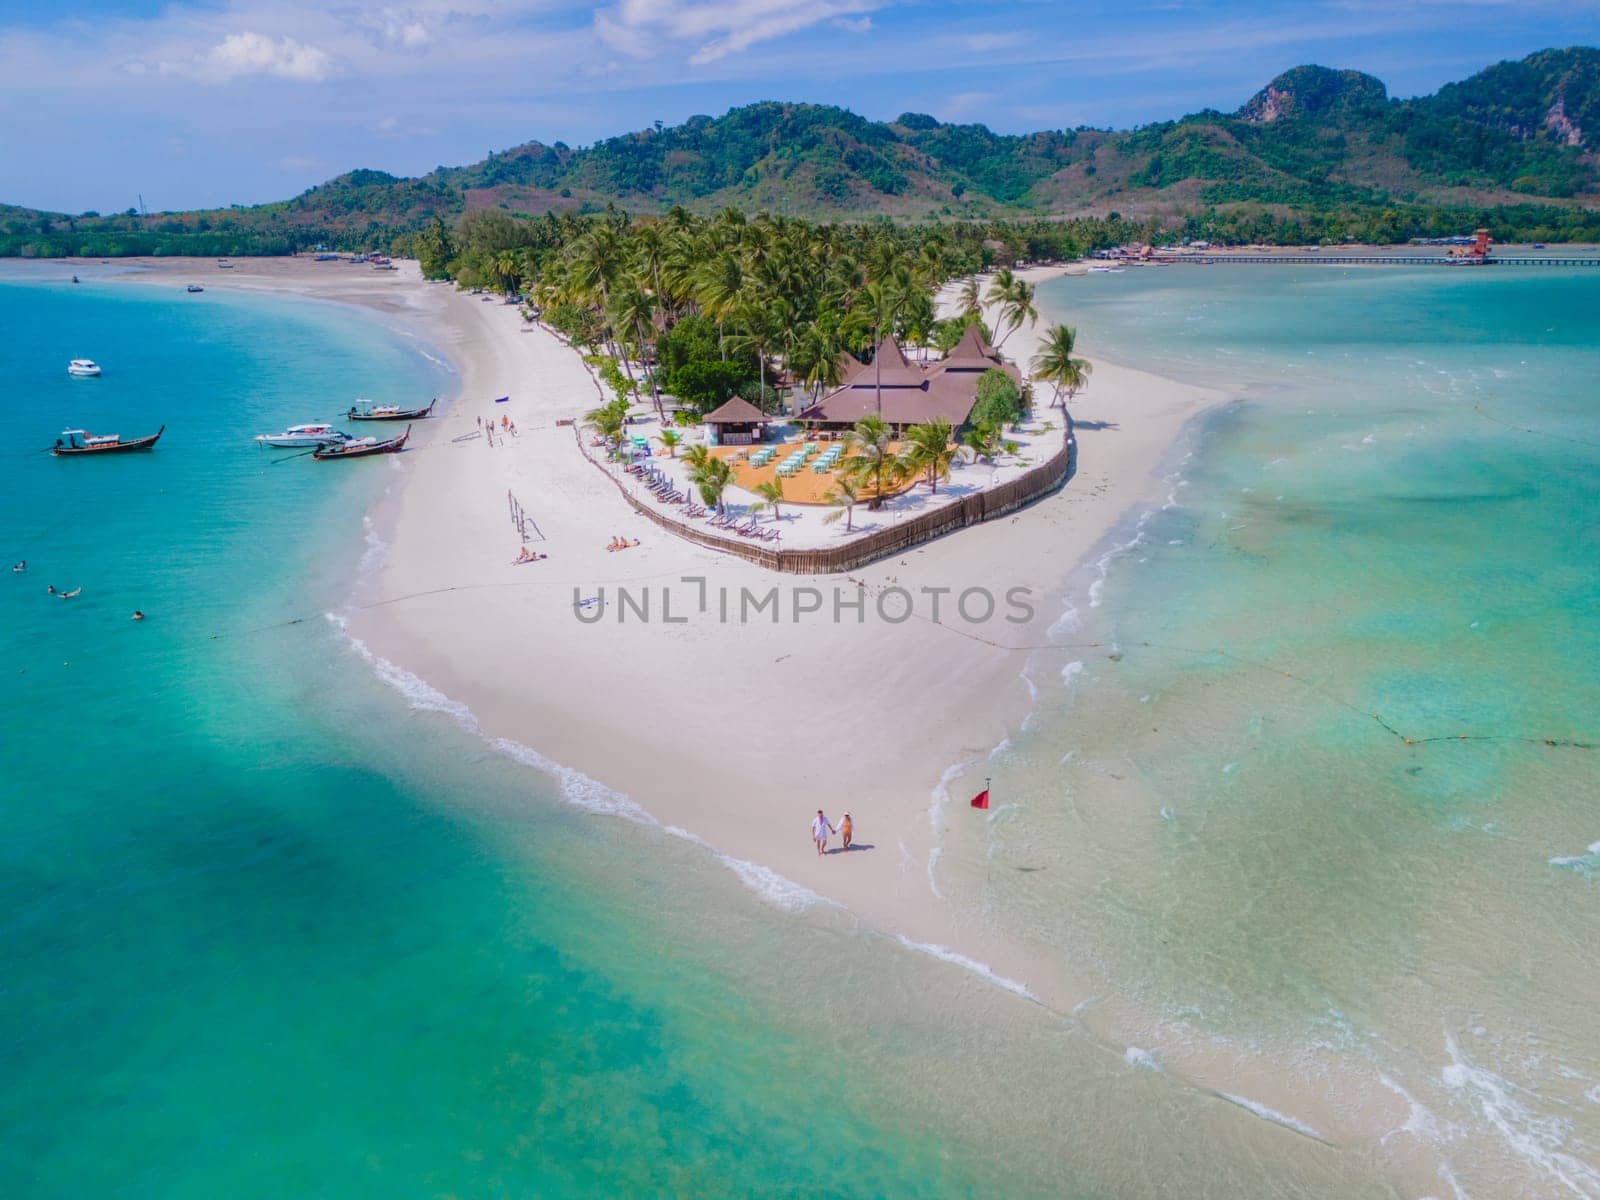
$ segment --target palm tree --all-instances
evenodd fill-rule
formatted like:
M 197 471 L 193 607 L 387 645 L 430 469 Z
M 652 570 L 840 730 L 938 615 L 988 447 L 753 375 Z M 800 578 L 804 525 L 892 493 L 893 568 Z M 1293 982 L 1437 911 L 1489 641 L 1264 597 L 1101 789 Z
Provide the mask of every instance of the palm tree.
M 634 279 L 624 278 L 613 291 L 608 314 L 614 328 L 627 334 L 622 347 L 624 366 L 628 365 L 629 358 L 627 341 L 631 340 L 641 360 L 646 360 L 647 330 L 653 330 L 654 300 Z M 658 419 L 665 419 L 660 390 L 655 384 L 654 375 L 646 365 Z M 637 382 L 628 366 L 629 378 L 637 393 Z
M 994 273 L 984 297 L 986 303 L 1004 308 L 1017 281 L 1011 269 L 1003 266 Z M 972 289 L 976 292 L 976 280 Z
M 958 293 L 959 312 L 964 317 L 981 317 L 982 307 L 979 279 L 976 275 L 965 278 Z
M 518 277 L 523 263 L 519 254 L 516 250 L 506 249 L 498 253 L 492 265 L 494 277 L 505 293 L 515 291 L 518 283 Z
M 867 414 L 857 422 L 850 436 L 847 452 L 840 465 L 840 476 L 862 486 L 870 484 L 874 491 L 868 502 L 869 509 L 875 510 L 881 507 L 886 493 L 901 481 L 904 469 L 899 458 L 891 449 L 891 432 L 880 414 Z
M 1051 408 L 1059 401 L 1064 409 L 1067 402 L 1061 398 L 1064 390 L 1069 400 L 1085 385 L 1092 371 L 1092 364 L 1084 359 L 1074 357 L 1076 330 L 1062 323 L 1049 330 L 1031 364 L 1031 370 L 1035 376 L 1054 385 Z
M 721 513 L 723 496 L 726 489 L 733 481 L 733 469 L 724 459 L 709 456 L 704 464 L 691 474 L 691 480 L 697 487 L 703 502 Z
M 663 429 L 658 436 L 661 443 L 669 452 L 669 457 L 676 458 L 676 447 L 682 442 L 682 436 L 676 429 Z
M 901 459 L 908 473 L 925 472 L 931 491 L 936 494 L 938 479 L 947 478 L 957 451 L 951 440 L 951 427 L 949 421 L 941 417 L 929 422 L 913 426 L 906 431 Z
M 703 443 L 696 443 L 688 447 L 685 452 L 684 461 L 690 473 L 691 478 L 707 464 L 713 457 L 708 446 Z
M 780 515 L 779 507 L 784 498 L 783 480 L 780 476 L 757 484 L 754 490 L 761 497 L 764 503 L 761 507 L 768 507 L 773 511 L 774 520 L 778 519 Z
M 585 425 L 592 428 L 614 446 L 620 441 L 626 420 L 627 406 L 625 401 L 617 400 L 591 410 L 584 414 L 583 420 Z
M 823 517 L 823 523 L 833 524 L 842 517 L 846 520 L 848 534 L 851 530 L 851 523 L 854 505 L 859 501 L 859 488 L 855 482 L 845 477 L 837 477 L 833 487 L 823 498 L 825 502 L 834 506 L 834 510 Z
M 1001 324 L 1005 325 L 1006 331 L 995 345 L 997 351 L 1011 333 L 1020 328 L 1025 321 L 1030 327 L 1037 323 L 1038 313 L 1035 304 L 1035 285 L 1022 280 L 1014 279 L 1000 306 Z
M 741 258 L 731 250 L 725 250 L 713 257 L 699 262 L 694 271 L 694 298 L 702 312 L 717 323 L 720 338 L 728 319 L 735 311 L 744 293 L 745 275 Z M 726 358 L 726 346 L 722 357 Z
M 979 425 L 967 431 L 962 440 L 962 444 L 973 453 L 974 459 L 983 458 L 992 463 L 999 448 L 999 431 L 988 425 Z
M 871 280 L 858 296 L 858 307 L 851 312 L 849 320 L 856 328 L 865 328 L 869 323 L 873 331 L 876 413 L 881 416 L 882 407 L 881 380 L 881 356 L 877 352 L 882 345 L 886 328 L 891 331 L 913 288 L 908 271 L 902 267 L 898 272 L 892 272 L 885 278 Z

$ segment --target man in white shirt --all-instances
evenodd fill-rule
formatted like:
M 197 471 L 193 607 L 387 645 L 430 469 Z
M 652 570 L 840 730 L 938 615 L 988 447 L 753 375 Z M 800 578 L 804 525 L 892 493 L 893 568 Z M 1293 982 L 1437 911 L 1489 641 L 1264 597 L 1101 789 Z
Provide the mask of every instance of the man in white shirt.
M 813 838 L 817 848 L 818 855 L 822 857 L 826 852 L 830 833 L 836 832 L 822 810 L 819 809 L 813 822 L 812 828 Z

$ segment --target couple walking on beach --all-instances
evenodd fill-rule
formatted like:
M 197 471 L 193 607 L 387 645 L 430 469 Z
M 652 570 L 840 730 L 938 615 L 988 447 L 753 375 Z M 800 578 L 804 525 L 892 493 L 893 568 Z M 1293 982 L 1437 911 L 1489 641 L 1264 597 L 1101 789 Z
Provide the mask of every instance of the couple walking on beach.
M 830 823 L 822 810 L 818 809 L 812 827 L 813 838 L 819 856 L 826 854 L 830 834 L 839 834 L 842 838 L 844 851 L 848 851 L 851 847 L 853 832 L 852 818 L 848 812 L 844 813 L 840 823 L 837 828 Z

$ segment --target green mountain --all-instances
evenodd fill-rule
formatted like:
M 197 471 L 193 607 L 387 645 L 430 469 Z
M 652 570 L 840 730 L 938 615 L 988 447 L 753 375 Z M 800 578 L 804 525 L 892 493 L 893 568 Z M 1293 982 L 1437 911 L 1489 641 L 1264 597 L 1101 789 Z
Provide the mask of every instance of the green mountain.
M 1458 209 L 1537 204 L 1541 210 L 1591 212 L 1600 204 L 1600 50 L 1574 47 L 1501 63 L 1424 98 L 1393 100 L 1380 80 L 1358 72 L 1303 65 L 1280 75 L 1233 113 L 1207 111 L 1129 131 L 1074 129 L 1011 136 L 909 112 L 885 124 L 827 105 L 764 102 L 606 139 L 586 148 L 527 143 L 475 163 L 405 180 L 380 171 L 356 170 L 279 204 L 192 213 L 73 217 L 0 207 L 0 253 L 272 253 L 324 242 L 346 246 L 383 244 L 436 218 L 452 219 L 468 208 L 499 208 L 522 214 L 618 206 L 633 212 L 660 212 L 677 203 L 702 212 L 729 206 L 826 218 L 977 219 L 1110 215 L 1170 223 L 1207 214 L 1269 213 L 1451 206 Z

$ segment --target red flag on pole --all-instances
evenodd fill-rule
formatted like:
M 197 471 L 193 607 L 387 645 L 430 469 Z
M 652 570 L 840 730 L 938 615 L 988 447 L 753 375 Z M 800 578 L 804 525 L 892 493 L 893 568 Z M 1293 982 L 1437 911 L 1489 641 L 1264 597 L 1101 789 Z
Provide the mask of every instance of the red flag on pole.
M 970 806 L 974 808 L 987 810 L 989 807 L 989 793 L 988 780 L 986 780 L 986 785 L 984 789 L 973 797 L 970 802 Z

